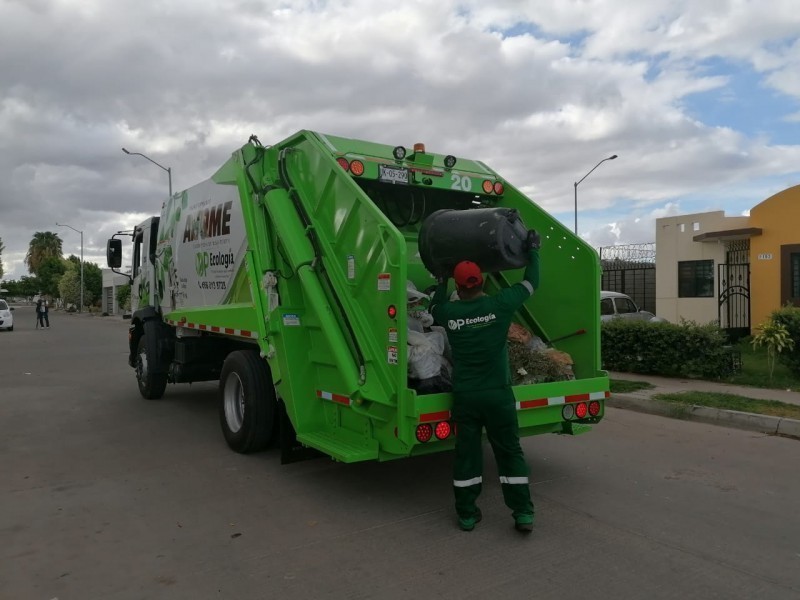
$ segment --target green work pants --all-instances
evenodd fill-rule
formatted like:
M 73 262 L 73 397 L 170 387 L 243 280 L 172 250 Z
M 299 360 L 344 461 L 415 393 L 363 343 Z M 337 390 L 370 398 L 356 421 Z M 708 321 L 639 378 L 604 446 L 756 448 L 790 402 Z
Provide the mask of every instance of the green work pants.
M 505 503 L 511 510 L 516 521 L 531 522 L 533 515 L 533 505 L 531 500 L 527 466 L 519 440 L 516 405 L 513 393 L 510 388 L 455 393 L 452 415 L 456 425 L 456 439 L 454 473 L 454 490 L 456 510 L 459 518 L 466 519 L 473 518 L 477 513 L 476 501 L 481 491 L 483 466 L 482 431 L 484 427 L 493 450 L 498 469 Z

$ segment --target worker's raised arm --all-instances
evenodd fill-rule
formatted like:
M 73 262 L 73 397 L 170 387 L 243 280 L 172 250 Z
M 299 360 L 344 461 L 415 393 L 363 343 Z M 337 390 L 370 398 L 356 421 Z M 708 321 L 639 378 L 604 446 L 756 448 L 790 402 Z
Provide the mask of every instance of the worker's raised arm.
M 434 292 L 429 305 L 429 313 L 437 320 L 437 309 L 448 301 L 447 291 L 449 278 L 445 276 L 439 276 L 437 279 L 437 286 Z
M 503 290 L 498 295 L 498 300 L 514 308 L 521 306 L 534 292 L 539 287 L 540 281 L 540 261 L 539 257 L 540 237 L 538 233 L 533 229 L 528 232 L 527 242 L 529 257 L 529 261 L 524 271 L 523 278 L 521 282 Z

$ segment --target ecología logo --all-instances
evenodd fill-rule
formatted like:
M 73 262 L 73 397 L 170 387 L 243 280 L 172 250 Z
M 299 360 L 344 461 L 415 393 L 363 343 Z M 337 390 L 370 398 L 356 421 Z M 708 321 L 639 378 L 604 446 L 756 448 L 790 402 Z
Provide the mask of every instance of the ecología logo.
M 234 257 L 233 252 L 220 252 L 212 253 L 203 251 L 196 253 L 196 271 L 198 276 L 203 277 L 206 275 L 209 267 L 220 266 L 226 270 L 234 264 Z
M 481 326 L 489 324 L 496 319 L 496 315 L 493 312 L 485 315 L 472 318 L 460 319 L 452 319 L 448 321 L 448 328 L 453 331 L 457 331 L 466 326 Z

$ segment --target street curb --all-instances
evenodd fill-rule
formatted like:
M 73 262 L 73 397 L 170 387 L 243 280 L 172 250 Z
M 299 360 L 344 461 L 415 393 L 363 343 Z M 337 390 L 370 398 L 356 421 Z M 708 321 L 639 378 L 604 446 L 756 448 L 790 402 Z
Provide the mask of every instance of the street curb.
M 800 439 L 800 420 L 729 410 L 711 408 L 697 405 L 683 406 L 633 394 L 612 394 L 606 401 L 607 406 L 673 418 L 688 420 L 783 436 Z

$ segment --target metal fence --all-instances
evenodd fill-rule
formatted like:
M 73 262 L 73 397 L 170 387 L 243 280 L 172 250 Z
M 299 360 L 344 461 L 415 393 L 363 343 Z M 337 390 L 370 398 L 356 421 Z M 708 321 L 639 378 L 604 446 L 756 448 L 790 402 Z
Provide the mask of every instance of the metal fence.
M 627 294 L 642 309 L 655 314 L 656 296 L 655 243 L 646 243 L 601 247 L 599 251 L 602 269 L 601 284 L 601 289 L 608 291 L 613 291 Z

